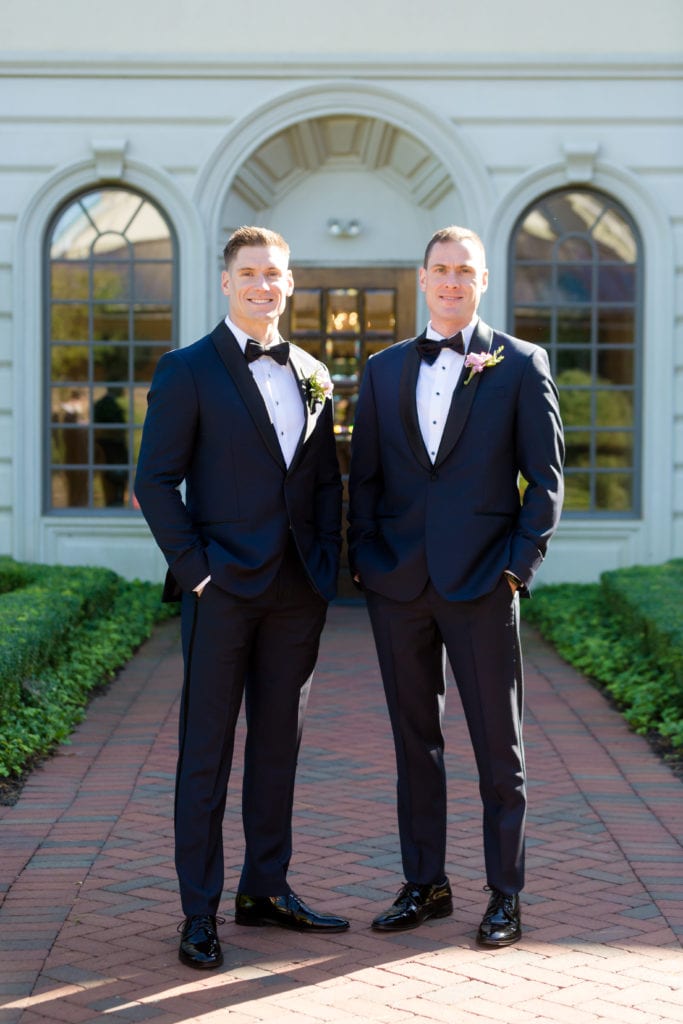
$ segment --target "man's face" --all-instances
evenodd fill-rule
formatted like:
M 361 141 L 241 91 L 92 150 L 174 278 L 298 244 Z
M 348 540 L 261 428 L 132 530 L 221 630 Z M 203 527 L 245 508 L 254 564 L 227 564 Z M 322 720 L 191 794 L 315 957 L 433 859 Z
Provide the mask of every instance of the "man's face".
M 479 245 L 471 239 L 460 241 L 444 241 L 435 243 L 429 255 L 427 268 L 420 268 L 419 275 L 420 288 L 424 292 L 432 323 L 435 329 L 445 336 L 450 336 L 468 325 L 476 313 L 481 297 L 488 285 L 488 271 L 484 264 L 484 255 Z
M 294 291 L 292 273 L 288 266 L 288 253 L 277 246 L 244 246 L 237 250 L 227 270 L 223 271 L 221 278 L 222 291 L 229 299 L 230 317 L 237 326 L 261 340 L 270 325 L 277 326 L 279 318 L 285 309 L 287 299 Z

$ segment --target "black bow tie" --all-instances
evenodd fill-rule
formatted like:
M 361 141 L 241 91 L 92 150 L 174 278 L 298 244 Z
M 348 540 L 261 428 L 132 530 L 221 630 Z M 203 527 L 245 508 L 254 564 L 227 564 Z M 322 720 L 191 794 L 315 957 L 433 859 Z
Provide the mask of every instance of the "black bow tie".
M 464 341 L 462 331 L 449 338 L 441 340 L 437 340 L 422 338 L 417 342 L 417 349 L 420 357 L 429 364 L 433 364 L 443 348 L 450 348 L 457 352 L 464 355 Z
M 276 360 L 281 365 L 286 365 L 289 357 L 289 342 L 282 342 L 274 345 L 266 346 L 252 339 L 247 339 L 245 350 L 245 356 L 249 364 L 264 355 L 269 356 Z

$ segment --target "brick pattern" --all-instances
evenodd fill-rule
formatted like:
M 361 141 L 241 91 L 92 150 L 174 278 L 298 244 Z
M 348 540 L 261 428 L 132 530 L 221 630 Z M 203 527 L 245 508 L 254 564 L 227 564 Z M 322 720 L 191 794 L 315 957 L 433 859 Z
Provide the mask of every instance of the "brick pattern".
M 374 913 L 391 902 L 402 878 L 396 830 L 393 746 L 365 609 L 340 605 L 331 608 L 304 734 L 295 802 L 295 852 L 290 878 L 294 889 L 319 908 L 345 913 L 353 924 L 348 934 L 302 936 L 271 928 L 241 929 L 232 922 L 232 898 L 242 858 L 239 756 L 234 769 L 225 820 L 226 886 L 220 930 L 226 965 L 207 976 L 184 967 L 177 960 L 179 908 L 172 852 L 172 806 L 180 668 L 177 621 L 161 627 L 106 692 L 96 698 L 71 742 L 32 774 L 16 806 L 0 808 L 0 1023 L 11 1024 L 118 1022 L 272 1024 L 447 1022 L 459 1024 L 596 1024 L 665 1024 L 683 1019 L 683 794 L 681 783 L 624 724 L 596 690 L 529 630 L 525 631 L 527 703 L 526 738 L 530 785 L 527 888 L 523 896 L 524 939 L 502 951 L 481 951 L 472 942 L 485 902 L 477 777 L 455 688 L 449 692 L 446 735 L 449 778 L 449 872 L 457 905 L 453 916 L 400 935 L 377 935 L 368 928 Z

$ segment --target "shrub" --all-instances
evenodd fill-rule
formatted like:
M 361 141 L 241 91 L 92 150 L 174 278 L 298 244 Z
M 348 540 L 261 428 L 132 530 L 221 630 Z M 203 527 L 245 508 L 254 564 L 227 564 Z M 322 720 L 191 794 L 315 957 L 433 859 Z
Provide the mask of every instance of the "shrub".
M 161 605 L 161 586 L 124 580 L 109 570 L 98 568 L 65 568 L 19 563 L 0 558 L 0 777 L 20 775 L 32 761 L 48 752 L 58 742 L 67 740 L 74 726 L 82 719 L 93 690 L 111 680 L 151 631 L 155 622 L 175 612 L 175 606 Z
M 565 659 L 594 680 L 611 696 L 633 729 L 640 734 L 657 733 L 674 752 L 683 752 L 683 561 L 675 560 L 659 566 L 636 567 L 605 573 L 598 584 L 574 585 L 566 584 L 538 587 L 532 601 L 523 603 L 524 617 L 535 625 Z

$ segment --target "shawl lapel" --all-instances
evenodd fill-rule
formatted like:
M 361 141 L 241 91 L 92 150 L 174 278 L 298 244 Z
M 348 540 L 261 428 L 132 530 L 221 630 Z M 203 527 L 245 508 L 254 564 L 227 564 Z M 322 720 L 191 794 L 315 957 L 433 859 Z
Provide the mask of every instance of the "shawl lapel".
M 271 422 L 264 402 L 239 345 L 226 324 L 222 320 L 211 334 L 212 341 L 227 371 L 230 375 L 270 453 L 283 470 L 287 470 L 274 427 Z
M 418 417 L 416 399 L 416 393 L 417 381 L 421 360 L 416 347 L 417 341 L 425 337 L 426 331 L 407 346 L 399 386 L 399 408 L 409 445 L 419 463 L 431 472 L 433 467 L 423 440 Z
M 324 402 L 317 403 L 312 412 L 306 397 L 305 392 L 306 368 L 299 352 L 290 342 L 290 356 L 289 363 L 295 373 L 304 409 L 305 419 L 303 429 L 289 467 L 290 472 L 299 459 L 304 446 L 314 431 L 318 418 L 324 407 Z
M 435 462 L 435 469 L 444 462 L 457 443 L 467 420 L 479 384 L 480 374 L 475 374 L 469 384 L 465 388 L 464 381 L 469 374 L 469 369 L 464 365 L 454 392 L 440 445 Z M 493 330 L 480 319 L 476 326 L 468 347 L 468 352 L 485 353 L 490 351 L 493 339 Z

